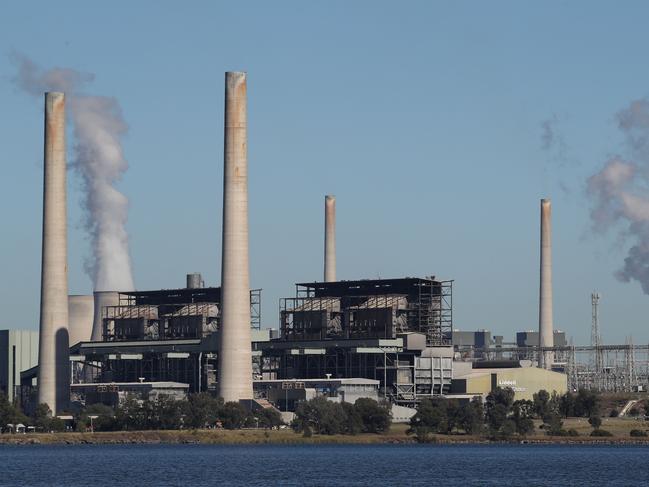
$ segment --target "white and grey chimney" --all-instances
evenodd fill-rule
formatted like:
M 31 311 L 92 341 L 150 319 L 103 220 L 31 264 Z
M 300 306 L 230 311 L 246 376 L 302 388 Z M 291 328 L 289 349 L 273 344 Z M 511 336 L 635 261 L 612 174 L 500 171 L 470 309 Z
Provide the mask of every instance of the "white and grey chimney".
M 68 407 L 70 394 L 69 351 L 68 308 L 67 241 L 65 127 L 65 97 L 63 93 L 50 92 L 45 94 L 44 147 L 44 173 L 42 241 L 41 294 L 40 310 L 38 374 L 38 402 L 47 404 L 55 415 Z
M 539 344 L 541 348 L 539 354 L 539 367 L 547 369 L 550 369 L 554 361 L 554 353 L 551 351 L 542 351 L 543 347 L 554 347 L 553 334 L 553 302 L 552 279 L 552 254 L 551 205 L 551 201 L 548 199 L 541 199 L 540 243 L 540 280 L 539 303 Z
M 225 402 L 253 399 L 250 306 L 249 267 L 247 127 L 247 81 L 245 72 L 226 72 L 225 77 L 224 177 L 223 194 L 222 263 L 221 296 L 222 313 L 218 360 L 218 394 Z
M 324 255 L 324 282 L 336 282 L 336 239 L 335 234 L 336 228 L 336 219 L 335 196 L 331 195 L 325 195 L 325 232 Z

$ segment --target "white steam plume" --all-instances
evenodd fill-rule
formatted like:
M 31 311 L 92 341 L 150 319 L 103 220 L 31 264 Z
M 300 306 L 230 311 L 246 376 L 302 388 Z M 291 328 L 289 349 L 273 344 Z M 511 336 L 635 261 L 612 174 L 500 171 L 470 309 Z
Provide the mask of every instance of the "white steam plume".
M 634 101 L 617 115 L 618 125 L 625 137 L 630 156 L 627 160 L 617 155 L 610 158 L 599 172 L 591 176 L 587 182 L 587 191 L 592 201 L 591 218 L 595 232 L 604 232 L 611 229 L 617 231 L 620 240 L 631 240 L 631 244 L 621 269 L 617 271 L 616 276 L 622 282 L 639 281 L 645 294 L 649 294 L 649 101 L 642 99 Z
M 42 96 L 45 91 L 61 91 L 66 93 L 68 115 L 72 123 L 74 139 L 72 168 L 81 176 L 83 191 L 84 227 L 90 237 L 92 249 L 92 258 L 86 261 L 85 269 L 92 279 L 95 291 L 126 291 L 134 289 L 126 228 L 128 213 L 128 198 L 114 187 L 129 167 L 122 150 L 121 139 L 129 129 L 122 117 L 120 105 L 114 98 L 82 94 L 78 91 L 83 85 L 94 80 L 94 75 L 65 68 L 42 69 L 22 55 L 14 54 L 12 58 L 18 69 L 14 82 L 20 88 L 33 96 Z

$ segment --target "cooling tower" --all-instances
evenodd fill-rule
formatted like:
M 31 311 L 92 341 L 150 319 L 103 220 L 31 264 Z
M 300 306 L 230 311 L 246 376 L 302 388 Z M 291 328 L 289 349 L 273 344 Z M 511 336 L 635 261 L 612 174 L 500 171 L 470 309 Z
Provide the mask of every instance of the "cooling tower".
M 540 281 L 539 304 L 539 343 L 541 347 L 554 347 L 553 332 L 553 307 L 552 284 L 552 258 L 551 235 L 551 202 L 547 199 L 541 199 L 540 249 Z M 541 368 L 550 369 L 554 361 L 554 353 L 549 351 L 539 353 L 539 365 Z
M 247 124 L 247 93 L 246 72 L 226 72 L 225 80 L 224 173 L 222 247 L 222 271 L 221 290 L 222 318 L 220 332 L 218 379 L 219 396 L 227 402 L 253 398 L 250 316 L 248 229 Z
M 90 341 L 92 333 L 93 321 L 94 299 L 93 295 L 68 295 L 69 335 L 69 340 L 70 346 L 74 345 L 80 342 L 85 342 Z
M 45 93 L 44 154 L 44 171 L 41 288 L 39 341 L 38 402 L 47 404 L 54 414 L 68 408 L 70 393 L 68 315 L 66 188 L 65 130 L 65 100 L 64 93 Z
M 335 221 L 336 217 L 335 210 L 335 196 L 331 195 L 325 195 L 325 233 L 324 256 L 324 282 L 332 282 L 336 281 L 336 259 L 335 236 Z
M 115 306 L 119 305 L 119 293 L 115 291 L 95 291 L 93 295 L 94 297 L 94 315 L 92 327 L 91 341 L 103 341 L 103 316 L 102 314 L 106 306 Z

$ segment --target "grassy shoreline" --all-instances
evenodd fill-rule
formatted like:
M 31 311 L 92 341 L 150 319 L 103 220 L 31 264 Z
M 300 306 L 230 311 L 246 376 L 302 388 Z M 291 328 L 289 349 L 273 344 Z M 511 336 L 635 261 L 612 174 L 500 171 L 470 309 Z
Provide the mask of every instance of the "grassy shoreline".
M 407 425 L 395 424 L 389 433 L 383 434 L 336 435 L 316 435 L 305 437 L 290 430 L 176 430 L 103 432 L 87 433 L 54 433 L 4 434 L 0 435 L 0 445 L 17 445 L 46 444 L 65 445 L 96 444 L 100 445 L 115 444 L 213 444 L 236 445 L 275 444 L 302 444 L 306 445 L 321 444 L 369 445 L 386 444 L 416 444 L 416 439 L 406 434 Z M 605 438 L 587 436 L 592 429 L 584 418 L 572 418 L 564 422 L 564 427 L 577 429 L 581 435 L 577 437 L 552 437 L 544 435 L 536 428 L 536 434 L 524 438 L 515 438 L 499 443 L 508 444 L 572 444 L 576 445 L 593 444 L 636 444 L 649 445 L 649 438 L 635 438 L 628 436 L 631 429 L 645 429 L 649 426 L 646 422 L 616 419 L 606 419 L 602 427 L 612 432 L 614 436 Z M 496 443 L 481 436 L 459 435 L 433 435 L 430 443 L 455 445 L 460 444 L 485 444 Z

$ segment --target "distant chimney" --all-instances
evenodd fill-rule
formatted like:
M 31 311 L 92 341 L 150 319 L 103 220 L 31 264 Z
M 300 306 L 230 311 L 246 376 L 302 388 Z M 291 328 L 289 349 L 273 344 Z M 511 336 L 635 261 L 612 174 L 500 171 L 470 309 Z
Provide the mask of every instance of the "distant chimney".
M 253 399 L 249 275 L 248 198 L 247 125 L 247 87 L 246 72 L 227 72 L 225 76 L 225 123 L 224 146 L 224 180 L 223 203 L 221 304 L 222 310 L 218 359 L 218 394 L 225 402 Z
M 336 219 L 335 196 L 331 195 L 325 195 L 325 233 L 324 256 L 324 282 L 332 282 L 336 281 L 336 256 L 335 233 Z
M 548 199 L 541 199 L 540 251 L 540 281 L 539 304 L 539 343 L 540 347 L 554 347 L 553 326 L 553 303 L 552 280 L 552 255 L 551 232 L 551 201 Z M 547 369 L 550 369 L 554 361 L 554 353 L 551 351 L 539 352 L 539 367 Z
M 191 274 L 187 274 L 186 278 L 187 282 L 187 286 L 185 286 L 189 289 L 196 289 L 204 287 L 204 285 L 201 274 L 199 273 L 189 273 Z
M 70 395 L 68 305 L 66 188 L 65 125 L 65 97 L 63 93 L 45 93 L 44 154 L 44 178 L 43 201 L 41 291 L 39 338 L 38 403 L 46 403 L 55 415 L 68 407 Z

